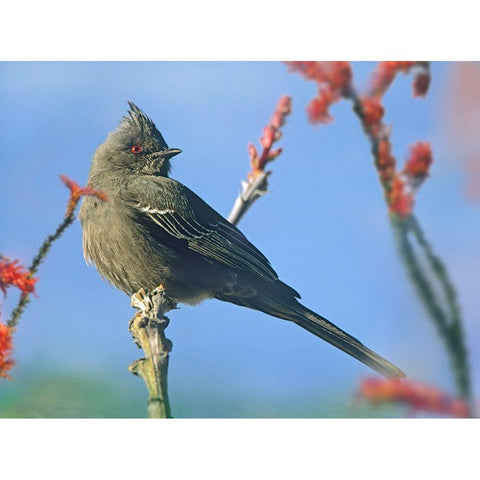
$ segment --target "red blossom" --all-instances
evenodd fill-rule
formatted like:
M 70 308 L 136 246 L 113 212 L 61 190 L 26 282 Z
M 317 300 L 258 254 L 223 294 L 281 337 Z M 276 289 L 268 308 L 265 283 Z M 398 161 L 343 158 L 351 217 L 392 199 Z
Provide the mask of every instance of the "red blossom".
M 291 113 L 291 98 L 288 96 L 281 96 L 277 104 L 276 108 L 271 121 L 271 125 L 278 130 L 285 122 L 286 116 Z
M 277 130 L 271 125 L 267 125 L 269 126 L 264 127 L 262 137 L 260 138 L 260 142 L 263 148 L 266 149 L 271 148 L 272 145 L 275 140 L 275 134 Z
M 321 67 L 320 62 L 312 61 L 288 61 L 284 63 L 288 66 L 289 72 L 297 72 L 301 74 L 306 80 L 322 81 L 323 75 L 323 70 Z
M 300 61 L 298 62 L 285 62 L 288 66 L 290 71 L 299 73 L 309 80 L 313 80 L 320 86 L 324 85 L 334 91 L 344 94 L 348 91 L 351 85 L 352 77 L 352 70 L 349 62 L 343 61 L 328 62 L 306 61 Z
M 309 120 L 313 124 L 317 123 L 321 123 L 326 124 L 334 120 L 330 115 L 328 110 L 332 104 L 338 101 L 340 97 L 336 92 L 327 88 L 319 90 L 317 97 L 313 98 L 307 107 L 307 112 Z
M 341 96 L 348 97 L 351 88 L 352 78 L 352 70 L 349 62 L 340 61 L 338 62 L 286 62 L 290 71 L 294 71 L 299 73 L 307 79 L 315 81 L 319 87 L 317 96 L 311 101 L 307 108 L 309 120 L 312 124 L 319 123 L 327 124 L 333 120 L 328 111 L 330 106 L 340 100 Z
M 404 174 L 407 176 L 416 180 L 423 180 L 428 175 L 429 167 L 433 161 L 432 150 L 429 142 L 418 142 L 410 147 L 410 156 L 406 162 L 404 169 Z
M 350 62 L 343 61 L 341 62 L 333 62 L 334 64 L 331 75 L 331 80 L 339 86 L 343 93 L 346 93 L 351 87 L 352 80 L 353 74 L 351 67 Z
M 453 397 L 437 388 L 422 383 L 409 380 L 403 380 L 396 384 L 388 380 L 375 377 L 367 377 L 361 381 L 359 388 L 358 396 L 374 404 L 389 403 L 399 403 L 407 406 L 413 411 L 422 411 L 439 414 L 444 414 L 456 417 L 469 417 L 469 408 L 462 400 Z
M 343 61 L 337 61 L 335 62 L 321 62 L 325 70 L 325 78 L 330 87 L 338 92 L 343 95 L 351 88 L 352 75 L 353 77 L 351 67 L 349 62 Z
M 281 153 L 281 149 L 272 150 L 273 144 L 281 138 L 280 127 L 284 125 L 286 117 L 291 111 L 291 98 L 287 96 L 282 96 L 277 103 L 275 111 L 269 124 L 264 127 L 260 142 L 263 148 L 261 155 L 259 155 L 254 145 L 250 144 L 248 146 L 248 150 L 252 172 L 249 173 L 249 178 L 255 178 L 259 172 L 264 171 L 266 164 L 276 158 Z
M 374 98 L 366 97 L 361 97 L 360 101 L 362 109 L 362 120 L 365 127 L 372 135 L 376 136 L 380 129 L 381 125 L 381 121 L 383 117 L 384 113 L 384 109 L 379 100 Z
M 0 378 L 10 378 L 6 372 L 11 369 L 14 363 L 10 356 L 12 352 L 13 348 L 12 343 L 11 330 L 4 324 L 0 321 Z
M 390 185 L 390 189 L 387 194 L 390 211 L 395 213 L 402 218 L 406 218 L 412 213 L 413 205 L 413 198 L 412 194 L 406 191 L 406 185 L 404 181 L 399 174 L 395 174 L 392 181 Z
M 319 88 L 317 96 L 306 106 L 310 123 L 328 123 L 333 120 L 328 109 L 343 97 L 353 102 L 355 112 L 361 121 L 373 148 L 375 162 L 390 211 L 402 218 L 408 217 L 412 212 L 414 201 L 414 192 L 427 175 L 432 159 L 430 146 L 427 142 L 418 144 L 412 148 L 411 158 L 407 162 L 403 172 L 397 171 L 395 158 L 392 152 L 389 128 L 383 123 L 384 109 L 380 100 L 399 72 L 405 73 L 414 72 L 414 96 L 426 95 L 430 80 L 429 62 L 419 61 L 391 61 L 379 62 L 373 73 L 368 95 L 362 97 L 357 94 L 352 84 L 352 71 L 349 62 L 286 62 L 290 71 L 298 72 L 307 79 L 315 81 Z
M 5 294 L 9 286 L 16 286 L 23 294 L 34 293 L 35 284 L 38 280 L 38 278 L 32 278 L 31 273 L 21 265 L 18 260 L 11 261 L 3 256 L 0 260 L 0 290 Z
M 94 196 L 103 201 L 107 201 L 108 199 L 107 195 L 103 192 L 94 189 L 90 187 L 81 187 L 74 181 L 70 179 L 64 175 L 59 175 L 62 181 L 70 190 L 70 195 L 67 207 L 66 217 L 70 217 L 78 204 L 79 201 L 82 196 Z

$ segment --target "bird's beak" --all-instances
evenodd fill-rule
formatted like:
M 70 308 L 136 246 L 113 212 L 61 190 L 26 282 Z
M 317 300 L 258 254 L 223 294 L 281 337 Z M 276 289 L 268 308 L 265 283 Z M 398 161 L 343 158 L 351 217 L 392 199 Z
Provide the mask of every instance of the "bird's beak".
M 182 151 L 181 149 L 173 148 L 169 148 L 161 152 L 163 158 L 169 159 L 177 155 L 178 154 L 182 153 Z

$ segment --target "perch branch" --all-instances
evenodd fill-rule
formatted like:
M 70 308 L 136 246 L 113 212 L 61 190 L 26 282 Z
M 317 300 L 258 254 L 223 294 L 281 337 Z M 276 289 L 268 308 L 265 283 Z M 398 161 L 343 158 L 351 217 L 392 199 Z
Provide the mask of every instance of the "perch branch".
M 130 365 L 129 370 L 134 374 L 141 377 L 145 383 L 149 394 L 147 410 L 149 418 L 171 418 L 171 413 L 167 387 L 167 380 L 169 353 L 173 347 L 171 341 L 165 337 L 165 329 L 170 321 L 163 314 L 178 307 L 167 295 L 162 285 L 149 292 L 142 289 L 133 295 L 131 301 L 133 307 L 139 310 L 129 324 L 129 329 L 137 346 L 144 351 L 146 357 L 135 361 Z
M 237 198 L 229 215 L 228 219 L 232 224 L 237 225 L 244 215 L 257 199 L 267 193 L 268 189 L 268 184 L 267 180 L 269 172 L 260 171 L 251 181 L 242 181 L 242 190 Z

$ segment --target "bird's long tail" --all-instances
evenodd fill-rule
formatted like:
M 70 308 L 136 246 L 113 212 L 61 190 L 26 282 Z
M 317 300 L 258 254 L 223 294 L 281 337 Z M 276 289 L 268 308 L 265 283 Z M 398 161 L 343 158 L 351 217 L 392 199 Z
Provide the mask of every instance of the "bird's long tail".
M 328 320 L 302 305 L 293 297 L 281 299 L 277 294 L 273 299 L 271 295 L 259 294 L 252 303 L 252 301 L 248 302 L 248 306 L 280 318 L 292 321 L 317 336 L 355 358 L 389 379 L 396 380 L 405 376 L 404 372 L 388 361 L 368 348 L 355 338 L 339 328 Z
M 321 316 L 299 304 L 304 310 L 303 314 L 299 314 L 296 318 L 292 319 L 298 325 L 333 345 L 348 354 L 390 379 L 396 380 L 406 375 L 397 367 L 382 357 L 371 350 L 356 339 Z

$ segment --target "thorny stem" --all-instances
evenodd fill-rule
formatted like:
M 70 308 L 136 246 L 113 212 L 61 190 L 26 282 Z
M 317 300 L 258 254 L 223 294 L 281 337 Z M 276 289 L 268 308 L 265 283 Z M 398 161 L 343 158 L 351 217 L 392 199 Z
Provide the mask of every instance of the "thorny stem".
M 456 298 L 456 294 L 445 267 L 433 251 L 423 232 L 419 223 L 415 216 L 411 215 L 404 220 L 396 216 L 392 216 L 392 224 L 401 257 L 417 291 L 436 327 L 445 345 L 451 364 L 457 390 L 469 407 L 473 414 L 473 409 L 470 374 L 463 324 Z M 355 90 L 351 88 L 345 93 L 345 97 L 353 102 L 353 110 L 360 120 L 371 145 L 372 154 L 376 162 L 378 161 L 378 146 L 379 138 L 371 133 L 365 126 L 364 115 L 361 102 Z M 442 290 L 443 304 L 431 283 L 432 275 Z M 414 240 L 419 248 L 421 259 L 416 255 L 413 244 Z M 387 185 L 382 184 L 384 195 L 388 194 Z M 410 232 L 413 236 L 413 240 L 408 237 Z M 428 266 L 429 271 L 424 268 Z M 446 304 L 446 309 L 442 306 Z
M 281 127 L 284 125 L 286 118 L 291 112 L 291 97 L 284 95 L 279 98 L 273 115 L 270 121 L 264 129 L 260 141 L 263 149 L 260 156 L 253 144 L 249 144 L 248 148 L 250 159 L 251 170 L 248 175 L 247 181 L 241 181 L 241 190 L 228 217 L 230 223 L 237 225 L 240 220 L 257 199 L 266 194 L 268 190 L 268 177 L 271 172 L 265 171 L 266 165 L 274 160 L 282 152 L 282 148 L 272 149 L 273 145 L 281 138 Z
M 445 345 L 450 358 L 457 388 L 460 394 L 469 406 L 473 414 L 473 409 L 467 350 L 465 344 L 463 327 L 455 292 L 442 262 L 433 252 L 416 218 L 413 216 L 403 221 L 395 219 L 392 223 L 400 252 L 410 276 L 430 315 Z M 420 248 L 421 256 L 426 261 L 420 262 L 408 234 L 413 236 Z M 433 288 L 431 280 L 432 273 L 443 294 L 443 299 L 438 297 L 437 289 Z
M 54 233 L 50 235 L 48 235 L 40 247 L 30 266 L 28 268 L 31 278 L 35 275 L 40 265 L 47 255 L 54 242 L 60 237 L 68 226 L 72 224 L 75 219 L 75 212 L 71 211 L 59 225 Z M 16 306 L 12 312 L 7 323 L 8 327 L 14 332 L 19 320 L 30 300 L 30 293 L 22 293 Z
M 82 196 L 94 196 L 103 201 L 107 201 L 108 199 L 105 193 L 88 187 L 81 188 L 76 182 L 64 175 L 59 176 L 63 182 L 70 190 L 70 196 L 68 201 L 67 210 L 64 220 L 60 223 L 55 232 L 46 238 L 40 247 L 29 268 L 29 274 L 30 278 L 34 276 L 43 260 L 46 258 L 54 242 L 62 235 L 66 228 L 74 222 L 75 218 L 75 210 Z M 23 293 L 20 297 L 18 304 L 13 311 L 8 322 L 8 325 L 13 331 L 16 327 L 20 317 L 24 311 L 30 300 L 30 293 Z
M 170 340 L 166 338 L 164 332 L 169 322 L 168 318 L 163 315 L 167 312 L 176 308 L 176 304 L 168 296 L 162 285 L 149 292 L 142 289 L 133 295 L 131 301 L 133 307 L 139 310 L 130 322 L 129 329 L 137 346 L 143 350 L 146 357 L 135 361 L 128 367 L 132 373 L 143 378 L 149 394 L 147 410 L 149 418 L 171 418 L 171 413 L 167 385 L 169 353 L 173 347 Z

